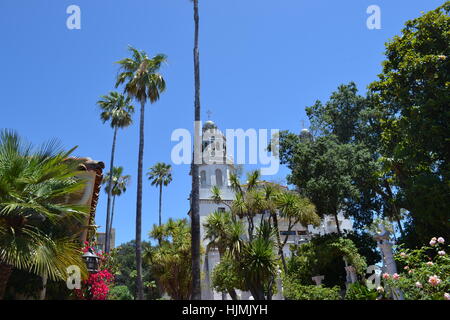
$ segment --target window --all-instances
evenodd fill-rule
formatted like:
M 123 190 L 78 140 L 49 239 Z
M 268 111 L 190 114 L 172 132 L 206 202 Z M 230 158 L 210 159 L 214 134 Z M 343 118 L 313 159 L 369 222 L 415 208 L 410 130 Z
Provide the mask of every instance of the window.
M 221 186 L 223 185 L 223 181 L 222 172 L 220 169 L 216 169 L 215 171 L 216 179 L 216 184 L 217 186 Z
M 218 212 L 225 212 L 225 208 L 223 207 L 219 207 L 218 210 Z
M 300 235 L 307 235 L 307 231 L 305 230 L 301 231 L 297 231 L 297 234 Z
M 206 173 L 205 171 L 201 171 L 201 175 L 200 173 L 201 179 L 201 186 L 206 186 Z

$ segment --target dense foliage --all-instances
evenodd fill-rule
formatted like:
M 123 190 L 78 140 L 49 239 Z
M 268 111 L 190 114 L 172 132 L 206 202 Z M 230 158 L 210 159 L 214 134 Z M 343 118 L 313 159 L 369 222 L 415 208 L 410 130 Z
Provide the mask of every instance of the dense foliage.
M 297 279 L 293 278 L 285 277 L 283 283 L 284 283 L 283 290 L 283 294 L 287 300 L 339 300 L 341 299 L 339 287 L 335 286 L 336 287 L 329 288 L 321 286 L 311 285 L 303 285 L 298 282 Z
M 135 247 L 135 241 L 130 241 L 119 246 L 111 251 L 111 255 L 113 258 L 115 267 L 114 272 L 115 279 L 114 284 L 118 287 L 126 287 L 131 295 L 130 299 L 134 299 L 134 295 L 136 291 L 136 286 L 135 282 L 136 272 Z M 152 273 L 150 264 L 144 258 L 143 265 L 143 272 L 144 294 L 144 299 L 154 299 L 160 297 L 158 291 L 154 289 L 153 283 L 154 285 L 155 278 Z M 144 251 L 150 250 L 152 244 L 144 241 L 142 244 Z M 125 289 L 114 289 L 115 287 L 111 290 L 119 290 L 123 291 Z
M 345 265 L 344 259 L 346 259 L 348 264 L 354 267 L 359 277 L 363 278 L 366 272 L 367 265 L 364 257 L 358 253 L 358 249 L 350 239 L 340 237 L 336 234 L 327 234 L 329 235 L 315 237 L 309 242 L 293 248 L 293 255 L 288 261 L 288 269 L 286 273 L 289 279 L 295 278 L 301 285 L 314 285 L 312 277 L 320 275 L 324 275 L 323 284 L 328 287 L 338 286 L 345 289 L 346 278 Z
M 144 254 L 144 261 L 148 262 L 152 272 L 155 276 L 159 285 L 172 299 L 179 300 L 186 300 L 190 298 L 192 291 L 191 250 L 190 227 L 186 219 L 175 220 L 169 219 L 167 223 L 160 226 L 155 225 L 150 233 L 151 238 L 160 240 L 160 244 L 156 247 L 147 249 Z
M 36 149 L 21 139 L 16 133 L 4 130 L 0 134 L 0 299 L 2 299 L 10 276 L 13 269 L 22 270 L 40 277 L 43 285 L 49 280 L 54 281 L 66 280 L 67 276 L 66 268 L 71 265 L 79 265 L 82 273 L 86 277 L 87 271 L 81 257 L 77 236 L 84 222 L 88 208 L 78 205 L 68 204 L 67 199 L 73 194 L 84 188 L 85 181 L 77 178 L 79 161 L 75 158 L 69 159 L 72 150 L 67 152 L 62 150 L 54 140 Z

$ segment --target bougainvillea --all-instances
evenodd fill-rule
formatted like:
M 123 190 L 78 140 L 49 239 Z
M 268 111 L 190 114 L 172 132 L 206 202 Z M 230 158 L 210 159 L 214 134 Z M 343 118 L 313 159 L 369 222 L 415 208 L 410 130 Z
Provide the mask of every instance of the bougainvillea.
M 80 290 L 75 290 L 75 294 L 78 299 L 85 300 L 106 300 L 108 296 L 111 286 L 113 282 L 114 278 L 113 274 L 110 272 L 108 260 L 109 258 L 108 254 L 102 252 L 98 252 L 95 248 L 95 243 L 90 244 L 87 242 L 85 242 L 85 246 L 81 249 L 84 254 L 90 250 L 94 253 L 99 257 L 99 271 L 95 273 L 90 273 L 88 279 L 82 281 L 82 286 Z

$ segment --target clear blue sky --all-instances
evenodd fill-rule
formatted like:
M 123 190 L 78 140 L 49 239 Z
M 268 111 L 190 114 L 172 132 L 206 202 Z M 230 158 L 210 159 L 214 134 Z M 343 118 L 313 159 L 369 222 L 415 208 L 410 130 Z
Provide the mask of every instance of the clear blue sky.
M 193 32 L 192 5 L 189 0 L 27 0 L 0 0 L 0 30 L 2 74 L 0 78 L 0 128 L 14 128 L 24 137 L 36 144 L 56 137 L 68 148 L 78 145 L 76 155 L 89 157 L 109 164 L 112 130 L 100 122 L 96 102 L 99 96 L 112 90 L 117 69 L 114 62 L 128 55 L 126 48 L 130 44 L 151 54 L 166 53 L 169 62 L 162 70 L 167 82 L 167 91 L 157 103 L 146 108 L 146 147 L 144 165 L 146 169 L 158 161 L 170 162 L 170 151 L 174 144 L 169 140 L 175 128 L 191 128 L 193 117 Z M 213 112 L 212 119 L 222 128 L 276 128 L 299 132 L 301 120 L 306 120 L 304 107 L 312 105 L 316 99 L 325 100 L 339 84 L 355 81 L 362 92 L 381 70 L 385 42 L 400 31 L 405 21 L 443 4 L 444 0 L 278 0 L 200 0 L 201 28 L 200 44 L 203 118 L 208 108 Z M 116 161 L 134 179 L 126 194 L 117 200 L 115 224 L 117 244 L 131 240 L 135 235 L 135 212 L 138 129 L 137 124 L 119 133 Z M 188 165 L 174 166 L 174 181 L 164 192 L 163 219 L 186 217 L 191 180 Z M 143 205 L 143 239 L 157 220 L 158 191 L 145 179 Z M 382 30 L 369 30 L 366 26 L 366 8 L 373 3 L 381 7 Z M 81 7 L 81 30 L 67 30 L 66 25 L 66 9 L 71 3 Z M 105 225 L 106 195 L 102 190 L 97 212 L 97 224 Z M 288 171 L 283 168 L 275 179 L 284 179 Z

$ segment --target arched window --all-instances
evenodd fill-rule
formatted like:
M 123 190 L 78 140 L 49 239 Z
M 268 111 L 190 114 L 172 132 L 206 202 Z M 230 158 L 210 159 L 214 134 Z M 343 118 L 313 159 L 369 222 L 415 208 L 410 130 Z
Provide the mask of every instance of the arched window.
M 206 186 L 206 173 L 203 169 L 200 174 L 201 180 L 201 186 Z
M 223 182 L 222 171 L 220 169 L 216 169 L 215 171 L 216 181 L 216 185 L 219 186 L 223 186 Z

